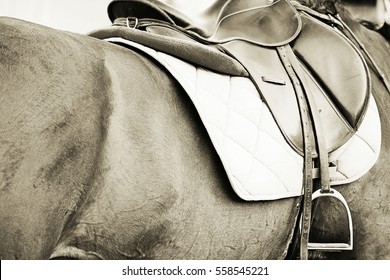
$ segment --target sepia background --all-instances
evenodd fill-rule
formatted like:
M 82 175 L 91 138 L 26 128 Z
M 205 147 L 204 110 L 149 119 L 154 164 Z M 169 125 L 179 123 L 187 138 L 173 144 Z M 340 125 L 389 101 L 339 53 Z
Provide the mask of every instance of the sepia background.
M 18 18 L 55 28 L 80 33 L 87 33 L 95 29 L 110 25 L 110 21 L 107 15 L 107 7 L 111 0 L 54 0 L 0 0 L 0 16 L 6 16 Z

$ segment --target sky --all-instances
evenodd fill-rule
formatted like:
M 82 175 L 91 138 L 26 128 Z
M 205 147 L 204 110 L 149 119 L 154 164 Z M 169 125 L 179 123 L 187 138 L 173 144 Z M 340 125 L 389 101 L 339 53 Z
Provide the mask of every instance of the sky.
M 84 34 L 99 28 L 109 26 L 111 23 L 107 14 L 107 7 L 111 0 L 0 0 L 0 16 L 7 16 L 22 19 L 55 28 Z

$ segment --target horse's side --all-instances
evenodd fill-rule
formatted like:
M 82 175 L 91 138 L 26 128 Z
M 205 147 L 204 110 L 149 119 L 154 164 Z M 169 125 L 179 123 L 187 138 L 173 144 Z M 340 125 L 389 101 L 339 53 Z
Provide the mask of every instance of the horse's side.
M 196 112 L 182 88 L 154 61 L 134 51 L 83 36 L 54 30 L 21 21 L 4 18 L 0 20 L 1 29 L 0 40 L 0 179 L 0 259 L 92 258 L 119 259 L 132 258 L 185 259 L 278 259 L 286 257 L 293 233 L 299 208 L 299 197 L 269 202 L 248 203 L 240 200 L 232 191 L 226 175 Z M 352 211 L 355 229 L 355 248 L 352 252 L 329 257 L 371 259 L 390 258 L 389 176 L 390 172 L 389 112 L 390 96 L 373 74 L 374 93 L 380 110 L 383 132 L 382 151 L 377 164 L 364 178 L 350 185 L 337 188 L 346 198 Z M 387 64 L 390 48 L 379 35 L 358 29 L 364 41 L 375 40 L 375 45 L 368 47 L 389 77 L 390 70 Z M 322 234 L 323 229 L 315 228 L 316 234 Z M 317 219 L 326 219 L 317 211 Z
M 6 18 L 1 20 L 1 123 L 0 258 L 38 259 L 53 257 L 92 258 L 191 258 L 195 259 L 220 258 L 283 258 L 286 254 L 295 222 L 297 199 L 258 204 L 241 202 L 232 192 L 225 174 L 202 125 L 188 98 L 179 85 L 154 62 L 136 52 L 86 37 L 57 31 L 23 22 Z
M 389 245 L 390 237 L 390 183 L 389 179 L 390 161 L 389 153 L 390 151 L 390 115 L 389 110 L 390 94 L 384 87 L 382 82 L 378 79 L 378 75 L 371 71 L 372 85 L 372 91 L 378 105 L 381 118 L 382 132 L 382 140 L 381 153 L 377 163 L 366 176 L 359 180 L 346 186 L 341 186 L 339 189 L 346 198 L 351 209 L 354 223 L 354 250 L 350 252 L 346 251 L 342 253 L 316 253 L 317 256 L 322 255 L 322 257 L 356 259 L 390 259 L 390 250 Z M 354 33 L 373 57 L 386 78 L 389 79 L 390 75 L 389 59 L 390 57 L 390 45 L 381 35 L 376 32 L 368 30 L 364 27 L 351 19 L 347 14 L 341 14 Z M 331 218 L 328 219 L 322 216 L 332 217 L 331 213 L 316 211 L 317 219 L 328 220 L 324 227 L 329 226 L 335 223 Z M 319 231 L 327 232 L 325 228 L 316 232 L 316 234 L 321 234 Z

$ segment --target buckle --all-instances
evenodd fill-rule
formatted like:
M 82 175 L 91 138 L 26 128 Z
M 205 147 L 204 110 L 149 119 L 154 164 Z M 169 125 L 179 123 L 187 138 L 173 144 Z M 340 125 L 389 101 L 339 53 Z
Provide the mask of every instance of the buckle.
M 314 242 L 309 241 L 308 246 L 308 250 L 331 251 L 336 251 L 353 250 L 353 231 L 352 218 L 350 210 L 348 205 L 344 197 L 336 190 L 330 187 L 330 191 L 321 193 L 321 190 L 316 190 L 312 195 L 312 201 L 324 197 L 331 197 L 335 198 L 340 201 L 343 205 L 345 209 L 347 214 L 348 222 L 349 238 L 348 243 L 340 242 L 341 243 L 334 242 L 330 243 Z M 302 218 L 299 225 L 301 231 Z
M 139 23 L 139 21 L 137 17 L 127 17 L 126 20 L 126 25 L 129 29 L 130 28 L 136 29 L 138 27 Z

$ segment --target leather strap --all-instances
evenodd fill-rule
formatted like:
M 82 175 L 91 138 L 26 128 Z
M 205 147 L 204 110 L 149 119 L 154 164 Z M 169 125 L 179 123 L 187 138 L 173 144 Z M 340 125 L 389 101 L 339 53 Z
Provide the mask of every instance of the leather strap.
M 309 236 L 311 221 L 311 198 L 313 187 L 313 181 L 311 176 L 312 172 L 312 144 L 310 140 L 312 131 L 308 104 L 300 81 L 294 70 L 289 58 L 288 51 L 289 47 L 287 45 L 276 48 L 279 54 L 282 62 L 293 84 L 296 94 L 299 109 L 301 116 L 301 122 L 303 134 L 304 157 L 303 176 L 303 187 L 304 191 L 303 200 L 303 209 L 301 229 L 300 248 L 300 258 L 304 260 L 308 259 L 308 248 Z
M 295 71 L 299 77 L 305 91 L 305 95 L 307 99 L 309 110 L 313 124 L 314 131 L 315 137 L 315 143 L 317 147 L 317 151 L 319 160 L 318 165 L 319 163 L 320 176 L 319 174 L 320 182 L 321 193 L 330 193 L 329 164 L 327 147 L 318 109 L 313 95 L 307 82 L 305 76 L 304 71 L 302 67 L 297 58 L 289 46 L 287 46 L 287 51 L 288 57 Z
M 306 80 L 304 70 L 289 45 L 285 45 L 277 48 L 279 54 L 282 62 L 293 84 L 295 91 L 301 118 L 301 122 L 303 135 L 304 153 L 303 191 L 304 189 L 301 227 L 300 248 L 300 257 L 305 260 L 308 259 L 308 247 L 312 213 L 312 201 L 313 185 L 314 179 L 312 175 L 313 163 L 313 146 L 317 146 L 319 170 L 320 170 L 320 183 L 321 193 L 330 193 L 329 174 L 329 167 L 327 150 L 318 110 L 314 99 Z M 315 134 L 314 143 L 311 142 L 311 134 Z

